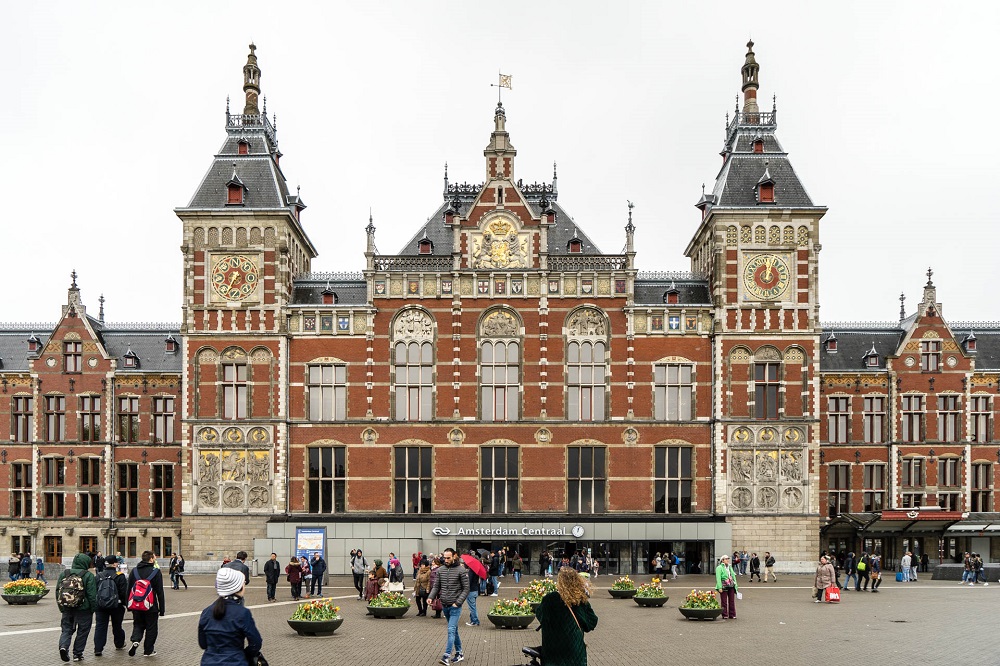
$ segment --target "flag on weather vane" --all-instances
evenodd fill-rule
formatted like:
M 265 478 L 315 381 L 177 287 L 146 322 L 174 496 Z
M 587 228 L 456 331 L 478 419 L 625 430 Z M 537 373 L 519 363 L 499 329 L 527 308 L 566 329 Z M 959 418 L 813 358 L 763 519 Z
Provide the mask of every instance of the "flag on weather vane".
M 498 87 L 498 103 L 501 103 L 501 98 L 500 93 L 503 88 L 512 89 L 512 75 L 505 75 L 498 72 L 499 80 L 499 84 L 491 84 L 491 87 Z

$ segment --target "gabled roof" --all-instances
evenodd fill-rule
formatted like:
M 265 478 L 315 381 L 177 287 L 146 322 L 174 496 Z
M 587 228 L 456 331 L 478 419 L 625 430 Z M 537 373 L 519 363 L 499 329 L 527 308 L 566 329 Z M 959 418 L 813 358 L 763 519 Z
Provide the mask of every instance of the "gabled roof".
M 110 357 L 118 359 L 118 372 L 148 372 L 181 373 L 183 361 L 181 353 L 167 353 L 165 341 L 171 335 L 180 340 L 179 327 L 173 325 L 139 324 L 132 325 L 104 324 L 87 316 L 98 338 Z M 28 329 L 25 325 L 13 324 L 0 324 L 0 356 L 3 360 L 3 372 L 28 372 L 28 359 L 37 355 L 29 355 L 27 340 L 33 332 L 40 340 L 42 350 L 52 334 L 53 325 L 49 324 L 45 330 Z M 140 360 L 140 367 L 136 369 L 125 368 L 122 360 L 130 347 Z

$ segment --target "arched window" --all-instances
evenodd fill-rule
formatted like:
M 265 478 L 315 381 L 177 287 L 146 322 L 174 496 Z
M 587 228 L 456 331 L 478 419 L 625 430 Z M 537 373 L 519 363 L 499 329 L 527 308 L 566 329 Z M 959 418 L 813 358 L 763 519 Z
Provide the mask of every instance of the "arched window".
M 607 338 L 608 328 L 604 314 L 595 309 L 583 308 L 570 315 L 567 327 L 568 336 L 566 377 L 567 405 L 566 419 L 578 421 L 602 421 L 606 419 L 607 370 Z

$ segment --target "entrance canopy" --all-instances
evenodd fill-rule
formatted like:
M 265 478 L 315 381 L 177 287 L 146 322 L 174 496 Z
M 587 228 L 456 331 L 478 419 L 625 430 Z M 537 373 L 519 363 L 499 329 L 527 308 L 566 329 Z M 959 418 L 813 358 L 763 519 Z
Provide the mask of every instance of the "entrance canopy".
M 865 513 L 846 513 L 840 515 L 824 527 L 824 532 L 838 525 L 846 524 L 868 535 L 899 535 L 907 533 L 939 534 L 961 523 L 965 514 L 958 512 L 942 511 L 933 507 L 925 509 L 904 509 Z M 1000 530 L 1000 514 L 997 514 L 997 529 Z

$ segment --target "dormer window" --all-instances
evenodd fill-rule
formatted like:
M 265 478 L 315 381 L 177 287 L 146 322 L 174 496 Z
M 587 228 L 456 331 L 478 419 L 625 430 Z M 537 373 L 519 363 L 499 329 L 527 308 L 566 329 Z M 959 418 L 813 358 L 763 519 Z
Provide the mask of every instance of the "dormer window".
M 328 288 L 322 292 L 322 299 L 324 305 L 330 305 L 338 303 L 338 295 L 331 289 Z
M 234 205 L 243 205 L 243 187 L 232 183 L 228 185 L 227 204 Z
M 137 355 L 129 348 L 123 357 L 123 363 L 124 367 L 129 368 L 139 368 L 139 359 Z
M 867 367 L 879 367 L 879 357 L 878 353 L 875 348 L 874 341 L 871 348 L 865 355 L 864 360 L 864 365 Z
M 238 143 L 238 155 L 249 155 L 249 141 L 245 140 L 246 139 L 241 139 Z
M 837 353 L 837 348 L 838 342 L 835 334 L 831 333 L 829 337 L 825 341 L 825 348 L 828 353 Z
M 418 242 L 418 250 L 419 254 L 423 255 L 427 255 L 432 254 L 433 250 L 433 246 L 432 242 L 428 239 L 425 238 Z
M 177 353 L 178 349 L 178 345 L 176 339 L 171 335 L 165 339 L 165 352 L 169 354 Z
M 754 153 L 764 153 L 764 141 L 759 138 L 754 140 L 752 145 Z
M 28 351 L 34 353 L 40 351 L 40 341 L 34 334 L 27 340 L 28 344 Z
M 976 352 L 977 346 L 976 348 L 977 342 L 974 332 L 970 332 L 970 335 L 966 337 L 964 343 L 965 351 L 971 353 Z
M 766 183 L 759 186 L 759 198 L 758 196 L 759 203 L 774 203 L 775 200 L 774 195 L 774 183 Z
M 574 239 L 569 242 L 568 249 L 569 253 L 582 253 L 582 242 L 578 239 Z

